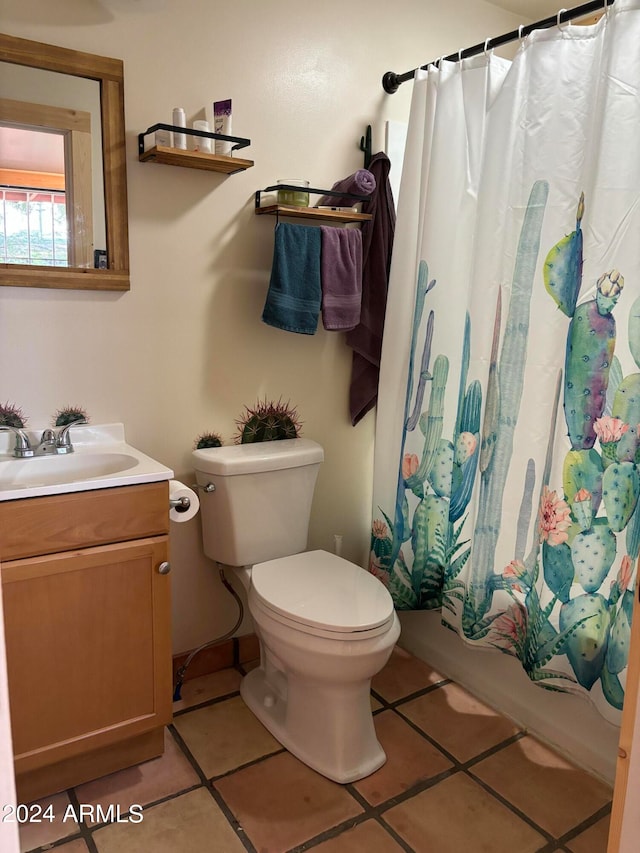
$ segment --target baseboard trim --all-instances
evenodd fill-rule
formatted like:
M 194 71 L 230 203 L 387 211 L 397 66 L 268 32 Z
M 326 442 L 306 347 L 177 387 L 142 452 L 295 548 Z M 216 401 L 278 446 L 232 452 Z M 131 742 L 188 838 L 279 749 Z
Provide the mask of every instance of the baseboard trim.
M 189 680 L 255 660 L 259 657 L 259 643 L 256 635 L 252 633 L 221 642 L 204 649 L 195 656 L 185 672 L 183 681 Z M 173 681 L 175 685 L 178 670 L 186 662 L 193 649 L 173 656 Z

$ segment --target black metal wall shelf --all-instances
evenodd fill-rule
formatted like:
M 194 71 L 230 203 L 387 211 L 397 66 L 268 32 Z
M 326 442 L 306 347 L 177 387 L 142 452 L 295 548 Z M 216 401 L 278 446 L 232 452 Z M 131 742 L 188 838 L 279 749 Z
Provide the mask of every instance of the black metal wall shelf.
M 138 134 L 138 145 L 139 161 L 144 162 L 152 162 L 231 174 L 245 170 L 253 166 L 255 161 L 206 152 L 181 149 L 166 146 L 156 145 L 145 151 L 145 137 L 159 130 L 164 130 L 187 135 L 235 143 L 231 147 L 232 151 L 249 146 L 252 142 L 248 139 L 159 123 L 149 127 L 145 132 Z
M 364 222 L 372 219 L 372 215 L 343 209 L 331 209 L 312 207 L 301 207 L 279 204 L 261 206 L 261 194 L 268 192 L 276 192 L 280 190 L 291 190 L 297 192 L 306 192 L 323 196 L 334 196 L 339 199 L 350 199 L 355 203 L 368 200 L 370 196 L 339 191 L 311 188 L 282 184 L 278 184 L 255 192 L 255 215 L 270 215 L 339 222 Z

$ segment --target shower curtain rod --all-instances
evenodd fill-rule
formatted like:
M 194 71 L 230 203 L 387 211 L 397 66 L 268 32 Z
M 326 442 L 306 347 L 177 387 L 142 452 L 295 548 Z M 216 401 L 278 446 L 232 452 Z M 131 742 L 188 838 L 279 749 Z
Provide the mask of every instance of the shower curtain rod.
M 543 29 L 553 27 L 590 13 L 602 10 L 613 4 L 614 0 L 591 0 L 591 1 L 569 10 L 563 9 L 556 15 L 525 26 L 521 25 L 518 29 L 498 36 L 446 56 L 442 57 L 419 67 L 424 70 L 430 65 L 438 66 L 441 60 L 456 61 L 474 56 L 493 48 L 501 46 L 524 37 L 536 29 Z M 394 94 L 402 83 L 414 78 L 417 69 L 401 74 L 389 71 L 384 74 L 382 80 L 382 86 L 388 94 Z

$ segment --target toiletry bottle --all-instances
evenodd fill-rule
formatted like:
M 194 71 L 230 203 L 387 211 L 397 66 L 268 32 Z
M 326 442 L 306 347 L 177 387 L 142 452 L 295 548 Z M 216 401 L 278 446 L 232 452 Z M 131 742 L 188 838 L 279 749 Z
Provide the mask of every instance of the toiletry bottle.
M 186 118 L 184 108 L 174 108 L 172 115 L 172 124 L 177 127 L 186 127 Z M 183 150 L 187 148 L 187 142 L 185 134 L 174 132 L 173 135 L 173 147 Z
M 214 120 L 214 132 L 225 135 L 231 135 L 232 100 L 230 99 L 224 101 L 214 102 L 213 106 Z M 215 139 L 215 153 L 221 155 L 232 156 L 232 143 L 228 141 Z
M 194 144 L 194 151 L 199 151 L 203 153 L 211 153 L 212 148 L 211 144 L 212 142 L 211 138 L 207 137 L 193 136 Z M 202 120 L 197 120 L 193 122 L 193 129 L 205 132 L 210 132 L 210 126 L 208 121 Z

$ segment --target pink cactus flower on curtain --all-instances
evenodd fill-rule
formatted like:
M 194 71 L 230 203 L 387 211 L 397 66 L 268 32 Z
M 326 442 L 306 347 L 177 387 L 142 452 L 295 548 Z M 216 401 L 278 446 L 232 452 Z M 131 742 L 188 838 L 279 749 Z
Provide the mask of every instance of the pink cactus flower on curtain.
M 541 542 L 545 541 L 553 547 L 567 541 L 568 537 L 567 531 L 571 524 L 570 509 L 566 502 L 545 485 L 541 496 L 538 517 L 538 529 Z

